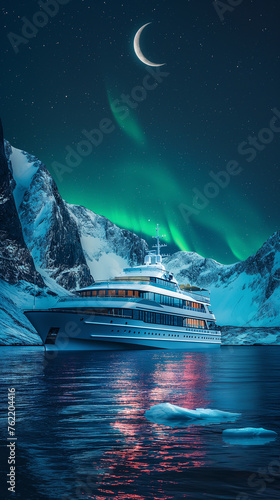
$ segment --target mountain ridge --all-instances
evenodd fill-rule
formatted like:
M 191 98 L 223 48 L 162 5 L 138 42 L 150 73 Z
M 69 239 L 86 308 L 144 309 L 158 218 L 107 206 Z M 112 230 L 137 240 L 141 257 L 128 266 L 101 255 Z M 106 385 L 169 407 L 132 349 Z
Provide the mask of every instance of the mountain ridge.
M 218 323 L 222 325 L 275 327 L 280 325 L 280 314 L 278 306 L 280 302 L 280 231 L 276 231 L 262 246 L 257 252 L 243 261 L 228 265 L 223 265 L 212 259 L 202 257 L 192 252 L 178 252 L 165 259 L 165 264 L 170 266 L 179 281 L 187 281 L 193 284 L 210 290 L 212 295 L 212 306 L 215 312 Z

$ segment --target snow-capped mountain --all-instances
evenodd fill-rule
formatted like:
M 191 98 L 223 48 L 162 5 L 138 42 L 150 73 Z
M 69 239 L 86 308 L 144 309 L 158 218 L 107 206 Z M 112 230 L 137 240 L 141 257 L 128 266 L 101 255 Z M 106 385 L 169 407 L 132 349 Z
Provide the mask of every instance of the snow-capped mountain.
M 145 241 L 128 231 L 120 229 L 106 218 L 95 214 L 82 206 L 75 206 L 67 204 L 61 197 L 54 181 L 45 166 L 35 157 L 25 152 L 12 147 L 6 141 L 6 154 L 9 160 L 15 186 L 13 192 L 16 205 L 25 241 L 34 261 L 46 284 L 52 288 L 54 282 L 69 290 L 89 285 L 94 279 L 110 277 L 124 265 L 141 263 L 147 248 Z
M 206 259 L 195 253 L 189 252 L 178 252 L 165 259 L 165 265 L 173 272 L 180 283 L 189 283 L 211 290 L 211 303 L 219 325 L 252 326 L 258 326 L 269 327 L 280 326 L 280 313 L 279 309 L 280 299 L 280 230 L 271 236 L 257 252 L 245 261 L 230 265 L 223 265 L 211 259 Z
M 21 280 L 25 280 L 31 282 L 37 281 L 39 286 L 43 286 L 43 282 L 41 276 L 36 272 L 33 260 L 30 254 L 23 236 L 23 232 L 17 211 L 13 194 L 13 190 L 15 184 L 10 172 L 4 148 L 3 131 L 1 121 L 0 124 L 0 219 L 1 223 L 0 230 L 0 278 L 14 284 Z

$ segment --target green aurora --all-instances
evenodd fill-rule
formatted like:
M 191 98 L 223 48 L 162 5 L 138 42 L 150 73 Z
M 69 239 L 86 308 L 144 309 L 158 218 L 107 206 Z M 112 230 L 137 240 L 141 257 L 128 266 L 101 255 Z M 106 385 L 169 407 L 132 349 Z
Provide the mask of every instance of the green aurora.
M 201 7 L 201 2 L 156 2 L 144 0 L 140 2 L 79 2 L 79 8 L 70 2 L 43 28 L 19 47 L 20 54 L 16 55 L 7 37 L 3 36 L 1 91 L 1 112 L 6 138 L 14 146 L 34 154 L 44 162 L 51 173 L 63 198 L 69 203 L 82 205 L 145 238 L 152 246 L 156 224 L 159 223 L 170 253 L 180 250 L 193 251 L 226 264 L 245 259 L 254 253 L 279 227 L 279 134 L 275 133 L 270 141 L 268 128 L 275 108 L 280 109 L 279 92 L 279 2 L 273 0 L 268 8 L 261 2 L 243 2 L 225 13 L 225 21 L 221 22 L 210 0 Z M 71 146 L 76 152 L 77 144 L 84 138 L 82 131 L 96 129 L 104 118 L 112 121 L 114 131 L 104 136 L 102 143 L 59 179 L 52 165 L 54 161 L 66 165 L 66 146 Z M 31 20 L 35 11 L 33 2 L 17 3 L 17 10 L 8 5 L 4 12 L 7 30 L 20 34 L 24 15 Z M 160 69 L 169 75 L 156 79 L 145 65 L 137 59 L 133 49 L 133 37 L 140 26 L 152 22 L 141 36 L 141 49 L 148 59 L 167 63 Z M 230 160 L 239 161 L 242 171 L 237 175 L 232 175 L 227 186 L 212 195 L 207 187 L 213 180 L 210 173 L 224 171 Z M 146 77 L 158 83 L 123 114 L 116 109 L 115 103 L 123 94 L 133 96 Z M 238 152 L 239 144 L 257 140 L 260 133 L 264 138 L 263 144 L 257 143 L 253 162 Z M 199 199 L 200 208 L 187 213 L 194 205 L 194 195 L 208 190 L 210 196 L 205 200 Z

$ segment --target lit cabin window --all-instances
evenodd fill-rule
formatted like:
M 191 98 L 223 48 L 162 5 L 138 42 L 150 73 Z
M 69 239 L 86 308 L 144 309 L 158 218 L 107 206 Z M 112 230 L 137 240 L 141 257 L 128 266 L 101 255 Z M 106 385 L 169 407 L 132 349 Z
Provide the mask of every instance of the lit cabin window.
M 205 328 L 205 322 L 206 321 L 192 318 L 186 318 L 184 322 L 184 326 L 188 326 L 194 328 Z

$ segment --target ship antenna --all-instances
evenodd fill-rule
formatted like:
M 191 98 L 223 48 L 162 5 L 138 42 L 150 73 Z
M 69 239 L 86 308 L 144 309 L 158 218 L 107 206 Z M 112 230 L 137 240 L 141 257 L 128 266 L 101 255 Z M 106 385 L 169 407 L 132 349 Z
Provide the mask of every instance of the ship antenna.
M 156 235 L 157 241 L 157 255 L 160 255 L 160 248 L 159 233 L 159 224 L 157 224 L 156 231 L 157 237 Z
M 161 244 L 160 242 L 159 231 L 160 227 L 158 223 L 156 227 L 156 232 L 157 236 L 152 238 L 156 238 L 157 242 L 155 246 L 154 244 L 153 247 L 157 249 L 156 252 L 157 255 L 163 257 L 160 254 L 160 248 L 168 246 L 165 244 Z

